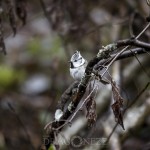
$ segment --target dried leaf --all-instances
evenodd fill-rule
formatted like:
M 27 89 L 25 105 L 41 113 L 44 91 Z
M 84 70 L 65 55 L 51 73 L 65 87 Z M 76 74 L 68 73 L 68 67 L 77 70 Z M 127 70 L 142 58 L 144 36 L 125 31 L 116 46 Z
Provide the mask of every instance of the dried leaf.
M 124 130 L 123 117 L 123 112 L 122 114 L 123 106 L 123 99 L 119 93 L 119 89 L 118 88 L 113 80 L 111 80 L 112 89 L 113 95 L 115 101 L 113 105 L 112 103 L 112 108 L 116 121 L 117 122 L 121 125 Z
M 22 22 L 23 25 L 27 24 L 26 23 L 27 12 L 26 11 L 26 4 L 24 0 L 15 0 L 16 12 L 16 13 L 18 17 Z
M 116 122 L 117 122 L 121 125 L 124 130 L 125 130 L 123 122 L 123 117 L 121 108 L 119 103 L 118 102 L 117 100 L 112 106 L 112 109 L 115 116 Z
M 96 121 L 97 116 L 96 111 L 96 104 L 95 100 L 91 97 L 90 98 L 86 105 L 87 110 L 87 114 L 86 117 L 88 120 L 88 126 L 90 127 L 94 126 L 93 125 Z

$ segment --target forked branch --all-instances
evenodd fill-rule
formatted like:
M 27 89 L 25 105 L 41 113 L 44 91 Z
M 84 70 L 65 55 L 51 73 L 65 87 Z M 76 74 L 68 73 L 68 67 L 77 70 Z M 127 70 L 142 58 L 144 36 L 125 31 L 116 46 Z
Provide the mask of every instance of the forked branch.
M 69 117 L 73 115 L 77 111 L 75 111 L 79 103 L 83 97 L 86 91 L 86 88 L 89 83 L 90 80 L 93 72 L 93 70 L 97 70 L 101 69 L 106 68 L 105 72 L 100 76 L 103 77 L 106 72 L 107 72 L 109 68 L 113 63 L 114 61 L 128 57 L 133 56 L 136 54 L 146 53 L 146 52 L 150 51 L 150 44 L 139 40 L 137 39 L 149 28 L 150 24 L 149 22 L 148 25 L 141 31 L 137 37 L 129 39 L 123 40 L 118 41 L 112 44 L 107 45 L 106 47 L 102 47 L 99 51 L 97 55 L 90 61 L 89 62 L 86 68 L 85 73 L 83 77 L 79 83 L 77 82 L 73 83 L 64 93 L 61 98 L 59 105 L 60 108 L 63 108 L 66 102 L 70 100 L 72 100 L 71 101 L 63 115 L 60 120 L 61 121 L 54 121 L 47 129 L 48 143 L 43 143 L 43 144 L 47 150 L 48 150 L 50 145 L 54 142 L 55 138 L 56 132 L 59 133 L 69 119 Z M 124 48 L 119 52 L 117 52 L 119 48 L 125 47 L 123 46 L 127 46 Z M 133 49 L 130 48 L 133 47 L 137 47 Z M 117 53 L 112 55 L 115 52 Z

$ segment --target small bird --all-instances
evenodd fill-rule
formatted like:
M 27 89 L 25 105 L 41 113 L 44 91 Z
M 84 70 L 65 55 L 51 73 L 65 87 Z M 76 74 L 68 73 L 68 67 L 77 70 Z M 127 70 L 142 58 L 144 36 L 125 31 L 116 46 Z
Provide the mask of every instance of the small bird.
M 69 60 L 70 66 L 70 75 L 76 80 L 80 81 L 84 75 L 87 64 L 88 64 L 87 60 L 85 60 L 82 56 L 79 51 L 76 51 L 72 56 L 70 62 Z M 99 89 L 99 80 L 104 84 L 109 84 L 109 83 L 106 79 L 106 82 L 104 79 L 96 78 L 94 80 L 93 76 L 94 78 L 94 74 L 92 72 L 91 77 L 90 82 L 91 80 L 90 86 L 92 87 L 96 86 L 97 87 L 96 90 Z M 60 119 L 63 115 L 63 110 L 59 109 L 57 109 L 55 113 L 55 121 L 60 121 Z
M 70 73 L 72 77 L 76 80 L 81 80 L 81 79 L 83 76 L 85 72 L 85 69 L 87 65 L 87 60 L 85 60 L 82 56 L 79 51 L 76 51 L 72 56 L 70 62 L 69 60 L 70 66 Z
M 85 71 L 86 65 L 87 67 L 87 62 L 81 55 L 79 51 L 76 51 L 72 56 L 70 62 L 69 60 L 70 66 L 70 73 L 72 77 L 76 80 L 81 80 L 82 76 L 83 77 Z M 63 114 L 63 110 L 59 109 L 57 109 L 55 113 L 55 121 L 60 121 L 60 117 L 61 118 Z

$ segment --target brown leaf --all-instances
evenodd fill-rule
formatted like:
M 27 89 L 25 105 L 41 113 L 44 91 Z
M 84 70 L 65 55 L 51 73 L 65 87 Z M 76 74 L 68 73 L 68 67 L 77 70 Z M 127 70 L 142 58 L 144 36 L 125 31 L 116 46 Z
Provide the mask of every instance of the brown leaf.
M 114 81 L 111 81 L 112 88 L 113 96 L 115 101 L 120 101 L 120 97 L 121 97 L 119 93 L 119 90 Z
M 125 130 L 123 121 L 123 117 L 121 108 L 119 103 L 118 102 L 117 100 L 113 105 L 112 103 L 112 107 L 111 105 L 114 115 L 115 115 L 116 122 L 120 124 L 123 129 Z
M 88 120 L 88 126 L 90 127 L 94 126 L 93 125 L 96 121 L 97 116 L 96 111 L 96 104 L 95 100 L 91 97 L 90 98 L 86 105 L 87 110 L 87 114 L 86 117 Z
M 119 91 L 119 90 L 114 81 L 112 79 L 111 81 L 113 96 L 114 100 L 115 100 L 114 104 L 112 104 L 112 108 L 116 121 L 117 122 L 121 125 L 124 130 L 123 117 L 123 112 L 122 114 L 123 106 L 123 99 L 120 94 Z

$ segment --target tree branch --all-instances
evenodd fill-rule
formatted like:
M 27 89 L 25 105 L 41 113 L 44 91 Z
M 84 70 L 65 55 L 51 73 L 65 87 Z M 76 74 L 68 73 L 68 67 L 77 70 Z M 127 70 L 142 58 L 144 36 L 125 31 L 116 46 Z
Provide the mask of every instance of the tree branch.
M 139 47 L 147 49 L 150 49 L 150 44 L 145 42 L 141 41 L 138 40 L 133 38 L 134 39 L 130 38 L 132 39 L 127 39 L 118 41 L 116 42 L 117 48 L 124 46 L 129 46 L 127 45 Z
M 88 84 L 91 77 L 92 72 L 96 65 L 101 65 L 110 63 L 112 57 L 116 55 L 117 54 L 110 55 L 115 49 L 116 51 L 116 45 L 117 45 L 117 48 L 122 46 L 126 46 L 128 44 L 133 44 L 133 46 L 138 43 L 141 47 L 143 46 L 144 48 L 136 48 L 122 53 L 116 60 L 118 60 L 133 56 L 135 55 L 133 54 L 140 54 L 145 53 L 148 51 L 150 51 L 150 48 L 148 43 L 144 43 L 140 41 L 137 42 L 137 40 L 132 40 L 128 39 L 130 40 L 123 40 L 115 43 L 119 43 L 117 44 L 113 44 L 107 45 L 107 46 L 102 48 L 99 52 L 88 64 L 85 71 L 85 75 L 84 76 L 80 82 L 74 82 L 64 93 L 61 98 L 59 103 L 58 108 L 63 108 L 66 102 L 70 100 L 72 100 L 71 101 L 67 109 L 64 113 L 59 122 L 53 122 L 47 132 L 49 141 L 49 143 L 44 143 L 44 144 L 46 147 L 47 150 L 52 143 L 53 143 L 55 137 L 55 133 L 58 128 L 60 130 L 56 132 L 60 132 L 60 131 L 65 123 L 68 119 L 74 112 L 83 96 L 86 90 L 86 88 Z M 143 49 L 145 48 L 146 46 L 146 49 Z
M 93 70 L 96 64 L 97 65 L 99 62 L 101 69 L 106 68 L 105 72 L 101 75 L 101 79 L 102 78 L 114 61 L 118 60 L 118 59 L 126 50 L 130 48 L 130 46 L 136 46 L 142 48 L 146 49 L 145 50 L 150 49 L 150 44 L 148 43 L 143 42 L 137 39 L 149 28 L 150 24 L 149 22 L 146 27 L 134 38 L 125 40 L 122 40 L 112 44 L 110 44 L 105 47 L 103 45 L 102 49 L 100 49 L 97 55 L 90 61 L 89 62 L 85 70 L 85 71 L 84 75 L 79 83 L 75 84 L 67 90 L 65 91 L 67 92 L 62 95 L 66 95 L 69 93 L 73 94 L 71 95 L 66 97 L 61 99 L 62 103 L 69 101 L 67 100 L 71 100 L 71 101 L 63 115 L 60 119 L 60 121 L 54 121 L 48 129 L 47 131 L 48 137 L 49 142 L 45 144 L 44 142 L 46 149 L 49 149 L 49 146 L 53 143 L 56 133 L 60 132 L 66 122 L 71 115 L 73 114 L 79 103 L 86 91 L 86 88 L 89 82 L 92 75 Z M 126 46 L 125 48 L 124 48 L 119 52 L 114 55 L 114 57 L 110 55 L 116 50 L 116 49 Z M 138 51 L 145 52 L 142 50 L 137 49 L 133 51 L 135 52 L 130 51 L 134 56 L 135 54 L 134 53 L 140 52 Z M 76 92 L 69 92 L 73 90 L 72 88 L 75 88 L 76 85 L 77 89 L 74 91 Z M 126 53 L 126 56 L 131 55 L 128 50 L 128 53 Z M 124 57 L 125 59 L 125 54 Z M 77 86 L 78 84 L 78 88 Z

